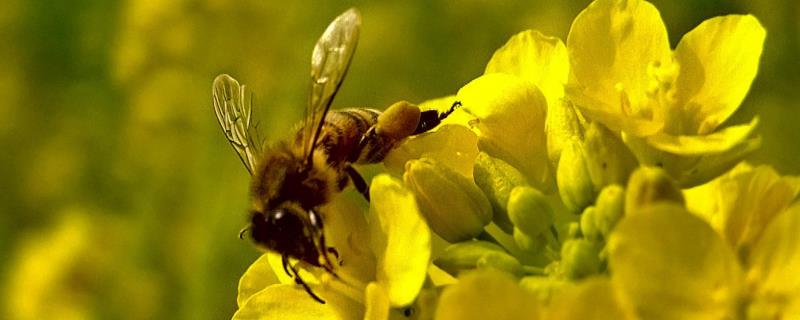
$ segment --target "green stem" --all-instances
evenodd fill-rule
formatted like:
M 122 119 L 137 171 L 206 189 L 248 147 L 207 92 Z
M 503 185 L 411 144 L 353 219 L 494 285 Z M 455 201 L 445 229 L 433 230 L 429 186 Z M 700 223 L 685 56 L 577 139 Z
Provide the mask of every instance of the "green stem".
M 508 249 L 504 246 L 495 238 L 484 229 L 476 238 L 478 240 L 489 242 L 495 244 L 499 246 L 508 252 Z
M 538 275 L 543 276 L 547 275 L 544 268 L 532 266 L 524 265 L 522 267 L 523 272 L 527 275 Z

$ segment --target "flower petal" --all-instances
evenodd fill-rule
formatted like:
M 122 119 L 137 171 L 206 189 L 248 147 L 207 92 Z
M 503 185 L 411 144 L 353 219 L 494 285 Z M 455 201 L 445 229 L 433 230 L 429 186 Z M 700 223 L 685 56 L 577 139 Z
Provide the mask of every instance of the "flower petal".
M 593 319 L 635 319 L 631 310 L 628 310 L 619 294 L 610 281 L 606 278 L 591 278 L 576 285 L 567 286 L 553 298 L 548 311 L 548 319 L 561 320 L 576 319 L 574 320 Z
M 760 137 L 756 137 L 745 140 L 724 152 L 711 154 L 683 156 L 658 150 L 647 143 L 646 139 L 623 133 L 623 140 L 633 153 L 641 165 L 662 167 L 682 188 L 693 187 L 707 182 L 713 179 L 732 168 L 748 155 L 760 147 L 761 143 Z
M 691 319 L 705 317 L 718 319 L 734 317 L 741 287 L 741 271 L 733 253 L 720 237 L 701 219 L 688 213 L 682 207 L 670 204 L 649 206 L 639 214 L 627 216 L 617 225 L 608 242 L 609 260 L 613 281 L 633 304 L 640 317 L 646 319 Z
M 334 319 L 357 319 L 362 317 L 363 311 L 363 306 L 351 300 L 327 290 L 323 287 L 313 287 L 314 292 L 327 300 L 325 304 L 320 303 L 313 299 L 299 286 L 291 284 L 279 284 L 270 286 L 250 297 L 244 305 L 233 316 L 233 320 L 268 319 L 284 319 L 288 320 L 297 319 L 313 319 L 317 320 Z
M 758 124 L 758 117 L 756 117 L 748 124 L 731 126 L 719 131 L 710 134 L 702 135 L 681 135 L 677 136 L 664 133 L 657 134 L 646 138 L 648 144 L 659 150 L 679 155 L 699 155 L 725 152 L 740 144 L 751 135 Z
M 459 277 L 459 282 L 445 289 L 441 295 L 434 319 L 441 320 L 457 319 L 461 320 L 478 319 L 536 319 L 540 318 L 541 309 L 534 295 L 521 288 L 513 277 L 503 272 L 489 268 L 471 272 Z
M 420 213 L 412 193 L 403 186 L 401 182 L 387 175 L 383 174 L 373 178 L 370 190 L 371 197 L 370 212 L 368 218 L 371 246 L 377 258 L 377 267 L 376 276 L 378 284 L 386 290 L 391 306 L 396 307 L 405 306 L 411 304 L 419 292 L 425 279 L 430 257 L 431 249 L 430 231 Z
M 588 99 L 579 103 L 579 107 L 586 110 L 589 117 L 599 120 L 611 129 L 619 130 L 621 125 L 633 120 L 639 122 L 650 120 L 658 120 L 655 110 L 650 110 L 648 92 L 653 83 L 652 67 L 669 64 L 672 58 L 666 30 L 658 11 L 653 5 L 645 1 L 631 0 L 597 0 L 592 3 L 575 18 L 567 40 L 571 66 L 570 86 L 576 88 L 577 96 L 584 96 Z M 639 129 L 653 128 L 652 124 Z
M 403 174 L 406 163 L 410 160 L 424 158 L 430 158 L 448 166 L 467 177 L 471 177 L 473 173 L 473 165 L 478 153 L 478 136 L 465 126 L 449 124 L 441 126 L 437 131 L 425 133 L 410 137 L 387 155 L 383 162 L 391 174 L 399 176 Z
M 569 62 L 566 47 L 560 39 L 546 36 L 535 30 L 526 30 L 511 37 L 508 42 L 494 53 L 485 70 L 485 74 L 494 73 L 503 73 L 515 75 L 526 80 L 539 87 L 551 105 L 559 101 L 564 96 L 564 85 L 566 84 L 569 72 Z
M 786 302 L 800 297 L 800 277 L 797 272 L 800 268 L 800 217 L 800 205 L 795 205 L 774 218 L 764 232 L 762 237 L 755 246 L 749 258 L 750 266 L 747 277 L 748 283 L 756 290 L 756 298 L 769 299 Z
M 477 78 L 460 89 L 457 96 L 467 111 L 477 117 L 476 125 L 479 131 L 479 149 L 492 156 L 503 160 L 520 170 L 536 188 L 546 192 L 552 190 L 554 180 L 550 171 L 544 129 L 547 104 L 541 92 L 518 77 L 499 73 L 494 73 Z
M 364 317 L 364 320 L 385 320 L 389 318 L 389 313 L 390 309 L 389 300 L 385 289 L 375 282 L 370 282 L 365 289 L 365 299 L 366 309 Z
M 796 177 L 782 177 L 769 166 L 760 166 L 753 168 L 738 166 L 736 169 L 714 181 L 714 192 L 712 199 L 715 203 L 715 218 L 719 220 L 720 232 L 732 247 L 742 254 L 746 254 L 760 237 L 775 216 L 787 208 L 796 198 L 800 190 L 800 180 Z
M 249 298 L 256 293 L 262 290 L 268 286 L 279 282 L 269 263 L 267 254 L 263 254 L 251 265 L 248 268 L 240 279 L 238 287 L 237 306 L 242 307 Z
M 692 122 L 689 134 L 706 134 L 711 132 L 737 110 L 757 73 L 759 61 L 761 55 L 766 34 L 765 30 L 757 19 L 750 15 L 732 15 L 706 20 L 683 37 L 676 49 L 675 56 L 680 66 L 680 72 L 676 82 L 676 101 Z

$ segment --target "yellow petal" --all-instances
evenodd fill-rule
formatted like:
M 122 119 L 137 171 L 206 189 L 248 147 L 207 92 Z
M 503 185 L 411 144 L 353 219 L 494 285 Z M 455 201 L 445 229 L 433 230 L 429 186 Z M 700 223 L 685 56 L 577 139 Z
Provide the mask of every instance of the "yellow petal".
M 760 166 L 755 168 L 736 170 L 717 179 L 714 186 L 715 191 L 713 198 L 716 202 L 717 215 L 720 222 L 721 232 L 730 245 L 743 255 L 750 251 L 753 246 L 776 215 L 786 209 L 796 198 L 800 190 L 800 180 L 795 177 L 782 177 L 769 166 Z
M 647 207 L 639 214 L 627 216 L 617 225 L 608 242 L 609 262 L 613 281 L 633 304 L 639 316 L 644 319 L 688 319 L 711 318 L 715 319 L 734 318 L 741 288 L 742 274 L 734 254 L 719 236 L 701 219 L 688 213 L 681 207 L 669 203 Z
M 477 78 L 460 89 L 457 96 L 466 110 L 478 118 L 476 124 L 479 134 L 479 149 L 496 158 L 502 159 L 521 171 L 536 188 L 546 192 L 552 189 L 554 180 L 549 168 L 544 127 L 547 104 L 541 92 L 516 76 L 494 73 Z
M 369 241 L 370 234 L 365 214 L 366 210 L 359 205 L 362 200 L 350 198 L 343 194 L 334 198 L 321 210 L 323 214 L 325 232 L 327 245 L 335 248 L 339 254 L 339 258 L 343 263 L 341 267 L 337 268 L 336 273 L 345 274 L 366 284 L 375 279 L 375 267 L 376 263 L 374 255 L 370 252 Z M 318 267 L 317 272 L 323 272 Z
M 581 88 L 573 87 L 566 88 L 569 98 L 586 118 L 599 122 L 615 132 L 623 132 L 637 136 L 648 136 L 656 133 L 663 129 L 665 124 L 661 119 L 651 119 L 650 114 L 642 115 L 633 114 L 628 108 L 621 108 L 615 107 L 613 102 L 622 98 L 616 98 L 610 102 L 589 97 L 582 92 Z
M 367 286 L 365 292 L 365 300 L 366 308 L 364 318 L 364 320 L 384 320 L 389 318 L 390 305 L 389 304 L 389 299 L 387 295 L 386 290 L 375 282 L 370 282 Z
M 607 122 L 611 120 L 626 120 L 622 116 L 638 121 L 657 120 L 655 110 L 650 110 L 648 92 L 654 80 L 650 70 L 654 66 L 666 65 L 671 62 L 671 53 L 666 30 L 657 9 L 649 2 L 634 0 L 597 0 L 592 3 L 575 18 L 567 40 L 571 66 L 571 75 L 570 84 L 577 89 L 577 95 L 587 97 L 589 101 L 578 104 L 582 108 L 594 111 L 598 115 L 611 115 L 612 117 L 596 117 L 610 128 L 615 130 L 619 129 L 618 124 Z M 586 104 L 596 100 L 601 104 Z M 596 118 L 588 113 L 589 118 Z
M 279 282 L 269 263 L 267 254 L 263 254 L 251 265 L 248 268 L 240 279 L 238 287 L 237 306 L 242 307 L 249 298 L 256 293 L 262 290 L 268 286 Z
M 323 305 L 310 297 L 301 286 L 287 284 L 271 285 L 252 296 L 233 316 L 233 320 L 270 319 L 303 320 L 308 319 L 323 320 L 332 319 L 357 319 L 362 317 L 363 311 L 362 305 L 321 287 L 313 287 L 314 292 L 322 297 L 327 302 Z
M 425 279 L 430 257 L 431 248 L 430 231 L 420 213 L 412 193 L 403 186 L 401 182 L 387 175 L 383 174 L 373 179 L 370 190 L 371 197 L 370 208 L 370 213 L 368 217 L 371 246 L 377 258 L 377 267 L 376 276 L 378 284 L 386 290 L 391 306 L 395 307 L 406 306 L 413 302 L 420 290 Z
M 471 272 L 459 277 L 459 283 L 446 288 L 442 294 L 434 318 L 438 320 L 501 319 L 540 319 L 541 308 L 535 300 L 535 296 L 520 287 L 515 279 L 506 273 L 489 268 Z
M 437 131 L 420 134 L 409 138 L 389 153 L 383 162 L 391 174 L 399 176 L 403 174 L 406 163 L 410 160 L 424 158 L 430 158 L 451 168 L 467 177 L 472 177 L 473 165 L 478 153 L 478 136 L 465 126 L 449 124 L 441 126 Z
M 679 155 L 659 150 L 647 143 L 646 139 L 626 134 L 622 134 L 625 143 L 633 153 L 641 165 L 662 167 L 682 188 L 693 187 L 707 182 L 717 177 L 732 168 L 748 155 L 760 147 L 761 143 L 760 137 L 755 137 L 742 141 L 725 152 L 699 155 Z
M 680 72 L 676 84 L 677 103 L 687 115 L 692 126 L 687 134 L 706 134 L 712 131 L 734 113 L 744 98 L 757 72 L 766 32 L 758 20 L 750 15 L 731 15 L 722 17 L 716 17 L 705 21 L 684 36 L 675 51 L 675 56 L 680 66 Z
M 573 319 L 578 320 L 589 319 L 635 319 L 632 310 L 628 310 L 629 307 L 624 303 L 623 299 L 607 278 L 591 278 L 576 285 L 565 287 L 562 291 L 555 296 L 551 302 L 547 318 L 557 320 L 566 320 Z
M 526 30 L 511 37 L 508 42 L 494 53 L 485 70 L 485 74 L 494 73 L 505 73 L 518 76 L 539 87 L 547 99 L 549 104 L 554 104 L 562 98 L 569 71 L 569 64 L 566 47 L 560 39 L 546 36 L 537 31 L 531 30 Z
M 727 151 L 740 144 L 751 135 L 758 124 L 758 117 L 756 117 L 748 124 L 731 126 L 719 131 L 705 135 L 684 135 L 676 136 L 663 133 L 650 136 L 646 138 L 648 144 L 659 150 L 679 155 L 699 155 L 719 153 Z
M 748 283 L 755 292 L 756 299 L 772 300 L 774 302 L 787 302 L 800 297 L 800 276 L 798 272 L 800 268 L 800 221 L 800 205 L 795 205 L 773 219 L 754 248 L 750 257 L 750 267 L 747 277 Z

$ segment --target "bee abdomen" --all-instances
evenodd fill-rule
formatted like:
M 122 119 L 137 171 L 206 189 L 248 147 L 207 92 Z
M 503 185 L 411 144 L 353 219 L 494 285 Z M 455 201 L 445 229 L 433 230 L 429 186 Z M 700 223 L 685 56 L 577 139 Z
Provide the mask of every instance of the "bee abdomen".
M 375 110 L 363 108 L 354 108 L 352 109 L 338 110 L 329 112 L 325 118 L 322 127 L 322 135 L 320 141 L 318 142 L 328 157 L 328 162 L 331 166 L 338 167 L 345 163 L 350 161 L 354 153 L 358 153 L 359 145 L 360 140 L 369 129 L 376 124 L 380 112 Z

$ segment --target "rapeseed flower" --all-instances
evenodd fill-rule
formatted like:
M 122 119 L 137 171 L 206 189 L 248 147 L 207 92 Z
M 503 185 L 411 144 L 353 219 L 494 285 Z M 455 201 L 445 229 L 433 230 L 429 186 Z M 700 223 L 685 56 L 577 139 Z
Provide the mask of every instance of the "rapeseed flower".
M 729 169 L 759 145 L 759 138 L 750 138 L 758 122 L 757 118 L 748 124 L 719 128 L 741 104 L 756 74 L 766 32 L 757 19 L 749 15 L 731 15 L 709 19 L 684 36 L 674 51 L 670 48 L 666 29 L 656 8 L 646 1 L 597 0 L 588 6 L 574 21 L 567 40 L 571 74 L 567 90 L 569 98 L 588 117 L 620 133 L 642 165 L 662 166 L 681 186 L 692 186 L 705 182 Z
M 420 104 L 422 109 L 446 110 L 457 100 L 463 105 L 437 129 L 407 139 L 388 155 L 383 165 L 394 178 L 382 174 L 372 181 L 370 212 L 365 216 L 356 208 L 338 208 L 326 227 L 343 259 L 338 278 L 312 268 L 302 274 L 327 304 L 318 304 L 278 271 L 271 279 L 269 269 L 280 270 L 277 256 L 262 258 L 241 278 L 239 318 L 282 316 L 357 319 L 382 319 L 404 315 L 422 319 L 603 319 L 683 319 L 687 318 L 770 319 L 800 313 L 800 278 L 791 272 L 800 268 L 800 205 L 794 203 L 800 191 L 800 178 L 782 177 L 769 167 L 742 165 L 725 174 L 760 144 L 753 133 L 758 122 L 720 127 L 740 105 L 756 73 L 766 33 L 756 18 L 744 14 L 709 19 L 687 34 L 673 51 L 656 7 L 642 0 L 596 0 L 575 19 L 566 42 L 529 29 L 516 35 L 495 52 L 482 75 L 463 86 L 456 94 Z

